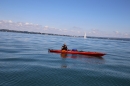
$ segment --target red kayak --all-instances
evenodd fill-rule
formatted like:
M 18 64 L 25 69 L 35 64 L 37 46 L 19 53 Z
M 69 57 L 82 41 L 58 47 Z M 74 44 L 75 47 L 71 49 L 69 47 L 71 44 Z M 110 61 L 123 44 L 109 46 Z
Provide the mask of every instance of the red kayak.
M 49 52 L 56 53 L 61 53 L 74 54 L 87 55 L 92 56 L 101 57 L 105 55 L 107 54 L 99 52 L 95 52 L 83 51 L 74 51 L 70 50 L 64 51 L 66 50 L 60 50 L 48 49 Z

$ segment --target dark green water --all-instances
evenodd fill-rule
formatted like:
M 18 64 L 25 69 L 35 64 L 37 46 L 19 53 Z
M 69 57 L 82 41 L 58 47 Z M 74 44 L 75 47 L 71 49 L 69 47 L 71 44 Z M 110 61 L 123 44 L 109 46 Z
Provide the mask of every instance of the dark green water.
M 115 40 L 101 39 L 93 39 L 89 38 L 87 39 L 70 37 L 54 36 L 43 35 L 35 34 L 9 33 L 11 32 L 0 32 L 0 86 L 130 86 L 130 41 Z M 95 51 L 104 52 L 108 54 L 106 55 L 101 58 L 93 57 L 78 55 L 76 56 L 68 55 L 68 58 L 64 58 L 59 54 L 52 53 L 48 53 L 48 49 L 60 49 L 63 43 L 67 44 L 69 49 L 77 48 L 78 50 L 91 51 Z

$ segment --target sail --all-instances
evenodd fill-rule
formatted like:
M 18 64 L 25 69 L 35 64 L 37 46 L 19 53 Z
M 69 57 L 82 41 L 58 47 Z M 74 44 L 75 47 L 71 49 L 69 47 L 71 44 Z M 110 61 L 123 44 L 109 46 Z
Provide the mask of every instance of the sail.
M 86 39 L 86 32 L 84 35 L 84 39 Z

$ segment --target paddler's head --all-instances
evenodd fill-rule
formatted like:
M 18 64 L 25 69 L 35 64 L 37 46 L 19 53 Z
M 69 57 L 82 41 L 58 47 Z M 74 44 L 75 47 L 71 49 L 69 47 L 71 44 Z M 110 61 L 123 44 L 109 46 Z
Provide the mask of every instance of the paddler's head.
M 66 46 L 65 42 L 63 45 Z

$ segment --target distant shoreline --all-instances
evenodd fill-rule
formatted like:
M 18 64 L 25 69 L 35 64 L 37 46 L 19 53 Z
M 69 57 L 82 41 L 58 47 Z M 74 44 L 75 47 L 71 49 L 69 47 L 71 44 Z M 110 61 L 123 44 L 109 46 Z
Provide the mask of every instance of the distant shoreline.
M 0 29 L 0 32 L 9 32 L 22 33 L 31 34 L 35 34 L 48 35 L 61 36 L 74 37 L 83 37 L 85 36 L 80 36 L 66 35 L 57 34 L 49 33 L 45 33 L 37 32 L 23 31 L 12 30 L 6 29 Z M 93 38 L 100 39 L 104 39 L 117 40 L 130 41 L 130 38 L 116 38 L 112 37 L 114 38 L 110 37 L 95 37 L 87 36 L 87 38 Z

